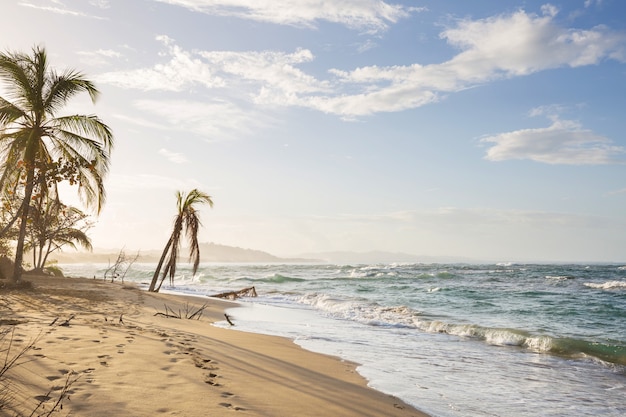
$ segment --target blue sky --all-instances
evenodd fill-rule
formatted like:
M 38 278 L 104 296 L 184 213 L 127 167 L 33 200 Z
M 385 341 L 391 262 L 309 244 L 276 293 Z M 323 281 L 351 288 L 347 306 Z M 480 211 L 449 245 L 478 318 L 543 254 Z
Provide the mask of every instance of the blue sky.
M 175 191 L 197 188 L 213 196 L 215 207 L 200 211 L 204 226 L 199 240 L 268 251 L 281 257 L 313 252 L 379 250 L 429 256 L 449 256 L 498 261 L 626 261 L 626 140 L 624 136 L 626 100 L 626 3 L 621 0 L 495 1 L 289 0 L 7 0 L 0 5 L 2 50 L 28 51 L 35 45 L 45 45 L 53 67 L 78 69 L 95 81 L 102 94 L 95 107 L 85 97 L 69 104 L 67 112 L 96 113 L 115 130 L 116 142 L 107 188 L 107 202 L 90 235 L 96 248 L 161 249 L 168 238 L 175 210 Z M 64 201 L 74 203 L 73 193 L 67 191 Z

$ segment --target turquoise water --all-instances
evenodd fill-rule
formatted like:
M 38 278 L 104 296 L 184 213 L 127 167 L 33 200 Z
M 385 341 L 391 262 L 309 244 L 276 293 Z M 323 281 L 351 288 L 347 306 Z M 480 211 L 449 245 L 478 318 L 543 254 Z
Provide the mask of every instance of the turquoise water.
M 264 265 L 205 264 L 194 278 L 182 264 L 174 286 L 162 290 L 198 295 L 209 295 L 255 285 L 259 298 L 243 300 L 246 307 L 229 311 L 240 330 L 286 336 L 308 349 L 335 355 L 360 363 L 359 372 L 366 377 L 372 387 L 397 396 L 434 416 L 626 416 L 626 268 L 619 265 L 424 265 L 420 264 L 358 265 Z M 103 276 L 103 265 L 63 265 L 66 276 Z M 135 264 L 127 274 L 125 280 L 148 284 L 155 265 Z

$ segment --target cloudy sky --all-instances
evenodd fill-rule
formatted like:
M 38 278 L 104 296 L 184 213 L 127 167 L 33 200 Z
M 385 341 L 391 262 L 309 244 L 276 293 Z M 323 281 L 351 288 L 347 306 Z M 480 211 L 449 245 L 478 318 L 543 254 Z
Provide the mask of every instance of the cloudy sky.
M 29 52 L 34 45 L 44 45 L 55 68 L 76 68 L 95 81 L 102 94 L 94 107 L 86 96 L 71 103 L 66 112 L 95 113 L 113 128 L 117 140 L 107 186 L 108 200 L 90 235 L 96 248 L 162 249 L 175 215 L 175 192 L 197 188 L 213 196 L 215 208 L 202 210 L 201 241 L 264 250 L 283 257 L 312 252 L 378 250 L 432 256 L 458 256 L 499 261 L 626 261 L 626 2 L 619 0 L 498 1 L 366 0 L 3 0 L 0 6 L 0 49 Z

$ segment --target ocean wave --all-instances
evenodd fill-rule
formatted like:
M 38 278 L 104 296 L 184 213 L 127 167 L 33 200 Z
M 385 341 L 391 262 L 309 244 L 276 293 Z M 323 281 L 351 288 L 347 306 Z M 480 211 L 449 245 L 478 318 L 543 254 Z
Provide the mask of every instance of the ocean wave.
M 326 294 L 313 293 L 299 297 L 296 302 L 310 306 L 327 314 L 334 318 L 354 321 L 369 325 L 396 327 L 413 327 L 414 317 L 420 314 L 420 313 L 406 306 L 383 306 L 376 303 L 363 300 L 349 300 L 339 299 Z
M 575 277 L 574 276 L 566 275 L 548 275 L 544 278 L 551 280 L 555 280 L 560 281 L 564 280 L 575 279 Z
M 382 326 L 391 328 L 396 327 L 410 328 L 431 333 L 443 333 L 464 338 L 478 340 L 493 346 L 511 346 L 539 353 L 552 354 L 572 358 L 579 358 L 592 357 L 608 363 L 626 366 L 626 345 L 621 342 L 600 342 L 569 338 L 560 338 L 547 335 L 537 335 L 520 329 L 483 327 L 475 324 L 452 323 L 441 320 L 433 320 L 419 312 L 406 306 L 384 306 L 364 300 L 355 299 L 351 300 L 340 299 L 326 294 L 315 293 L 301 296 L 297 301 L 317 309 L 334 318 L 359 322 L 367 325 Z
M 584 285 L 590 288 L 607 290 L 622 289 L 626 290 L 626 281 L 606 281 L 608 282 L 600 283 L 584 283 Z
M 273 274 L 273 275 L 260 278 L 252 280 L 256 282 L 261 282 L 277 284 L 293 282 L 302 282 L 307 280 L 300 278 L 292 277 L 284 275 L 278 274 Z
M 626 366 L 626 345 L 619 342 L 603 343 L 570 338 L 557 338 L 546 335 L 534 335 L 518 329 L 511 329 L 489 328 L 468 324 L 455 324 L 438 321 L 420 321 L 416 324 L 420 330 L 437 333 L 444 333 L 456 336 L 480 340 L 490 345 L 497 346 L 516 346 L 534 352 L 551 354 L 573 358 L 593 357 L 605 362 L 622 366 Z

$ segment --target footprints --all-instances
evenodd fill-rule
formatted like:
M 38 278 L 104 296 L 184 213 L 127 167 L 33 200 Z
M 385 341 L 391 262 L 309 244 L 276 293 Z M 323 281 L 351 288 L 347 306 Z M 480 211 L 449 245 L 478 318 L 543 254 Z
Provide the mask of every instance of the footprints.
M 99 354 L 98 359 L 100 359 L 100 365 L 109 367 L 108 366 L 108 359 L 109 361 L 112 357 L 109 355 L 100 355 Z
M 79 415 L 88 407 L 93 407 L 109 398 L 119 402 L 120 409 L 126 409 L 125 398 L 120 393 L 136 399 L 136 393 L 143 393 L 153 414 L 170 415 L 180 415 L 181 411 L 171 399 L 177 395 L 171 387 L 187 383 L 190 390 L 202 405 L 217 410 L 217 415 L 246 410 L 249 406 L 233 392 L 233 388 L 213 353 L 210 335 L 194 334 L 194 328 L 186 326 L 176 327 L 171 325 L 171 320 L 166 324 L 142 316 L 130 314 L 124 316 L 124 323 L 118 323 L 119 314 L 112 320 L 113 312 L 81 310 L 71 321 L 69 326 L 60 326 L 68 312 L 59 313 L 62 318 L 51 326 L 49 316 L 40 321 L 44 335 L 30 354 L 41 358 L 45 370 L 36 376 L 42 379 L 42 385 L 51 390 L 31 394 L 30 399 L 34 399 L 33 395 L 44 394 L 35 399 L 50 407 L 64 392 L 63 412 Z M 66 381 L 75 381 L 71 387 L 63 392 Z M 137 381 L 143 381 L 139 387 Z
M 168 362 L 172 365 L 167 365 L 160 368 L 164 372 L 173 372 L 175 364 L 185 361 L 189 361 L 198 369 L 204 371 L 202 375 L 203 381 L 212 388 L 224 388 L 220 381 L 219 368 L 216 362 L 205 355 L 202 351 L 202 343 L 196 336 L 180 332 L 170 330 L 166 331 L 156 327 L 149 330 L 159 337 L 165 348 L 162 352 L 169 357 Z M 218 395 L 224 400 L 218 403 L 219 406 L 234 411 L 243 411 L 245 408 L 235 405 L 233 400 L 236 400 L 236 395 L 227 391 L 223 391 Z
M 215 379 L 218 375 L 214 373 L 210 373 L 205 375 L 204 382 L 210 385 L 217 387 L 221 386 L 220 385 L 219 383 L 215 381 Z
M 245 408 L 241 407 L 235 406 L 230 402 L 222 402 L 218 404 L 225 408 L 231 409 L 235 411 L 245 411 Z M 220 397 L 227 399 L 232 399 L 236 395 L 229 392 L 222 392 Z
M 227 408 L 231 408 L 236 411 L 242 411 L 246 409 L 240 407 L 236 407 L 229 403 L 228 403 L 223 402 L 218 404 L 221 406 Z

